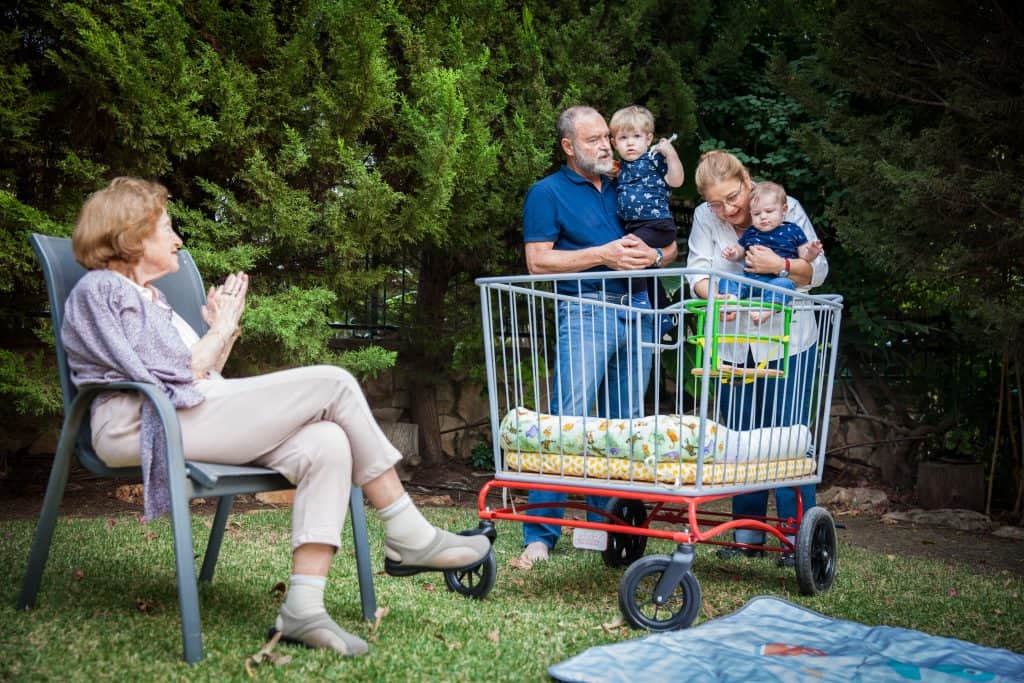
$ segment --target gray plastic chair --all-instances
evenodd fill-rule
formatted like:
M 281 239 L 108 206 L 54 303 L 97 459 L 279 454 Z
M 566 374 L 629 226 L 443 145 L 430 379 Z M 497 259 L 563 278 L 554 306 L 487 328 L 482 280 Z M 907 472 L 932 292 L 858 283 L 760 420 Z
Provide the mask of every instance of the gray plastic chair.
M 67 295 L 86 271 L 73 259 L 70 239 L 34 234 L 30 238 L 43 271 L 48 291 L 65 416 L 17 606 L 22 610 L 34 605 L 51 542 L 73 455 L 87 469 L 100 476 L 141 478 L 140 468 L 108 468 L 92 450 L 88 416 L 90 404 L 100 392 L 116 389 L 137 390 L 155 405 L 167 437 L 171 511 L 184 656 L 192 664 L 202 659 L 202 639 L 189 500 L 197 497 L 219 499 L 199 578 L 202 582 L 212 579 L 234 495 L 294 488 L 285 478 L 273 470 L 256 466 L 234 466 L 184 461 L 178 418 L 172 403 L 156 385 L 134 382 L 74 387 L 70 380 L 68 364 L 59 336 Z M 171 305 L 201 336 L 208 329 L 200 314 L 207 295 L 193 258 L 184 250 L 179 252 L 180 270 L 155 282 Z M 375 618 L 376 605 L 362 493 L 359 487 L 352 487 L 350 505 L 363 616 L 369 621 Z

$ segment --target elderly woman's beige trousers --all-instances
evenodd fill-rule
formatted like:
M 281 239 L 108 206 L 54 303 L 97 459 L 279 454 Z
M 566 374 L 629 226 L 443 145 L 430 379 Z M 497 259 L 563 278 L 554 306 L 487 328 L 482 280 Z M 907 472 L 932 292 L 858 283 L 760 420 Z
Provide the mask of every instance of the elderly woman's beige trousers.
M 198 381 L 196 387 L 207 397 L 200 405 L 178 411 L 186 460 L 226 464 L 256 464 L 277 470 L 297 486 L 293 509 L 292 548 L 307 543 L 322 543 L 338 547 L 352 483 L 362 486 L 392 468 L 402 457 L 378 427 L 358 382 L 347 372 L 334 366 L 311 366 L 242 379 L 214 379 Z M 121 391 L 95 409 L 92 419 L 93 447 L 109 467 L 136 466 L 139 460 L 140 396 Z

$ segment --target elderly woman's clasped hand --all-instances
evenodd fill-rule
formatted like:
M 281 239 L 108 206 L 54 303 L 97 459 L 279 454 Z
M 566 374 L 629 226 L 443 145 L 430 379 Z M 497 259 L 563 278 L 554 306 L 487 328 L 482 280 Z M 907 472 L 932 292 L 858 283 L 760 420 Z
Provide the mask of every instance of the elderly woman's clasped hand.
M 202 309 L 202 316 L 204 320 L 211 329 L 222 331 L 232 335 L 238 332 L 239 322 L 244 311 L 249 282 L 248 274 L 241 272 L 229 274 L 222 285 L 209 288 L 206 303 Z

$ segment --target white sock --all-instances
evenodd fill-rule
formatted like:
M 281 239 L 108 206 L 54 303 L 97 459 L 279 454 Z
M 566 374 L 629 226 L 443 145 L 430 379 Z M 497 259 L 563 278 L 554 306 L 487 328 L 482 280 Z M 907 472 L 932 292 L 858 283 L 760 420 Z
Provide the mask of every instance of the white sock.
M 396 501 L 377 512 L 385 524 L 386 537 L 415 550 L 426 547 L 434 538 L 435 528 L 424 518 L 407 493 L 403 493 Z
M 284 604 L 293 615 L 300 618 L 310 616 L 317 613 L 326 611 L 323 600 L 326 584 L 326 577 L 311 575 L 303 575 L 295 574 L 290 577 L 289 587 Z

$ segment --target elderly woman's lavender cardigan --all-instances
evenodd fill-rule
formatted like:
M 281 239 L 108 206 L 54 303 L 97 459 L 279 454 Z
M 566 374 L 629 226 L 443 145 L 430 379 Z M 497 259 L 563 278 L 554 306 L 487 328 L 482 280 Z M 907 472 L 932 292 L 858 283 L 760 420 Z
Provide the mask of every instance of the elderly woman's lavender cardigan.
M 156 384 L 166 393 L 176 408 L 191 408 L 204 400 L 204 395 L 197 390 L 191 368 L 191 353 L 171 323 L 171 310 L 146 299 L 140 291 L 124 278 L 109 270 L 92 270 L 81 278 L 68 297 L 61 334 L 68 358 L 72 381 L 76 386 L 124 381 L 136 381 Z M 155 409 L 149 401 L 143 401 L 141 410 L 140 457 L 144 490 L 144 517 L 150 519 L 167 512 L 170 506 L 166 438 Z M 101 395 L 94 407 L 105 399 Z M 165 305 L 167 300 L 158 292 Z

